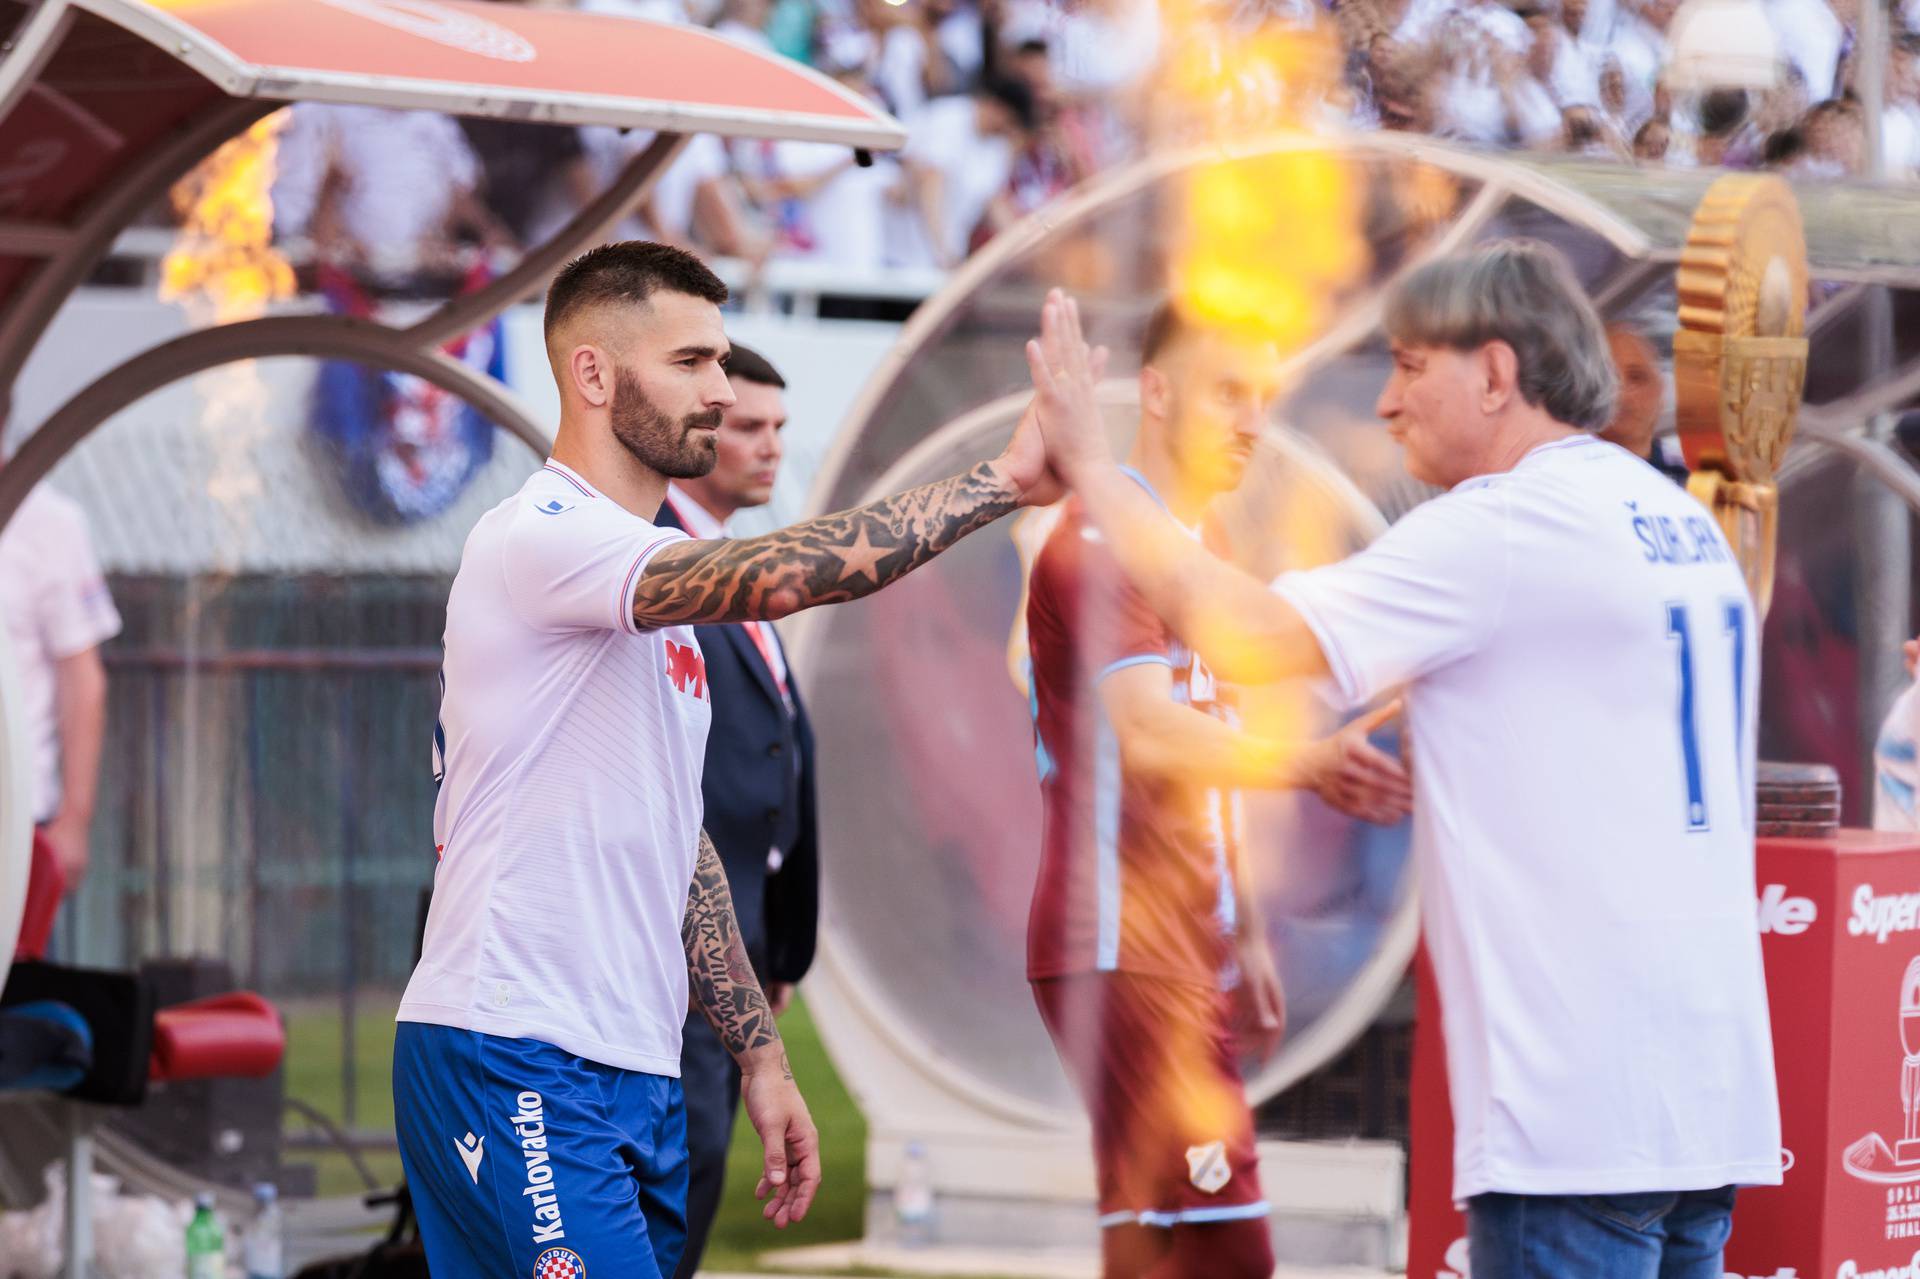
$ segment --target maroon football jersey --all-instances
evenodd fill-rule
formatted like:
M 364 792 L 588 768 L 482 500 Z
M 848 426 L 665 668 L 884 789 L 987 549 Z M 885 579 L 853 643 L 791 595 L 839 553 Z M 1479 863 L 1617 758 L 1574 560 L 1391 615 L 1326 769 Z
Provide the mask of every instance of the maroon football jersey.
M 1128 776 L 1097 691 L 1101 679 L 1135 664 L 1156 663 L 1170 668 L 1174 700 L 1231 720 L 1205 664 L 1172 634 L 1124 575 L 1076 500 L 1070 504 L 1033 565 L 1027 613 L 1037 757 L 1044 808 L 1043 852 L 1029 923 L 1028 972 L 1030 980 L 1107 970 L 1218 986 L 1227 960 L 1235 910 L 1231 873 L 1241 826 L 1240 798 L 1232 791 Z

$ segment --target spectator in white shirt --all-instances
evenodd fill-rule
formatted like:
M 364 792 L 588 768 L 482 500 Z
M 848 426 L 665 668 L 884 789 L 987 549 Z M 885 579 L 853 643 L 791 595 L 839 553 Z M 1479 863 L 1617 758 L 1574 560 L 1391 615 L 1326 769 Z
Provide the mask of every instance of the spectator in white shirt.
M 1875 755 L 1876 782 L 1873 806 L 1873 826 L 1876 830 L 1913 832 L 1920 831 L 1920 752 L 1915 748 L 1920 739 L 1920 683 L 1912 683 L 1893 703 L 1876 740 Z M 1915 667 L 1920 661 L 1920 638 L 1903 644 L 1904 662 L 1910 681 L 1920 676 Z
M 1652 118 L 1670 119 L 1659 103 L 1659 84 L 1668 59 L 1666 29 L 1677 6 L 1677 0 L 1623 0 L 1607 41 L 1607 49 L 1618 62 L 1626 79 L 1629 99 L 1643 95 L 1654 102 Z
M 107 677 L 98 646 L 119 633 L 122 626 L 94 553 L 84 514 L 76 504 L 44 484 L 33 489 L 0 534 L 0 612 L 18 679 L 21 719 L 27 729 L 32 791 L 27 798 L 36 827 L 35 863 L 29 899 L 47 902 L 47 914 L 27 926 L 39 936 L 21 938 L 33 952 L 43 947 L 53 905 L 85 875 L 89 856 L 89 835 L 105 728 Z
M 1886 105 L 1882 114 L 1881 135 L 1884 172 L 1887 178 L 1899 181 L 1910 181 L 1920 174 L 1920 80 L 1920 63 L 1908 40 L 1890 52 Z
M 1841 51 L 1846 37 L 1845 28 L 1825 0 L 1770 0 L 1767 12 L 1777 38 L 1781 55 L 1797 69 L 1804 81 L 1809 99 L 1816 102 L 1834 96 Z
M 926 0 L 907 0 L 897 5 L 881 0 L 864 0 L 860 11 L 878 39 L 871 77 L 887 107 L 904 120 L 916 114 L 931 98 L 954 89 L 957 78 L 942 49 L 935 27 L 945 12 L 933 9 Z
M 1536 67 L 1544 66 L 1544 72 L 1536 68 L 1534 74 L 1544 82 L 1560 107 L 1599 104 L 1599 63 L 1594 51 L 1582 43 L 1578 31 L 1586 10 L 1580 0 L 1574 0 L 1562 9 L 1557 19 L 1544 11 L 1529 18 L 1527 24 L 1533 35 Z
M 1019 81 L 993 76 L 968 96 L 936 99 L 909 123 L 909 140 L 901 155 L 905 198 L 904 213 L 896 217 L 895 262 L 900 265 L 954 267 L 967 255 L 974 230 L 1009 180 L 1016 151 L 1035 123 L 1032 90 Z
M 294 106 L 279 145 L 273 199 L 277 232 L 283 235 L 308 235 L 321 258 L 371 279 L 400 279 L 424 272 L 457 269 L 457 239 L 462 233 L 499 245 L 510 239 L 476 195 L 481 178 L 477 159 L 455 119 L 440 113 L 367 106 L 305 103 Z

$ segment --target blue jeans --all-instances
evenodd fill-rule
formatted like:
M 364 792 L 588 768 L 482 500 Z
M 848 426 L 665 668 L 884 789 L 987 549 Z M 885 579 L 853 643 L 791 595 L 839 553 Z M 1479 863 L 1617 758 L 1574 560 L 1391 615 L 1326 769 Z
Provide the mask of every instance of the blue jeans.
M 1473 1279 L 1723 1279 L 1722 1253 L 1731 1233 L 1733 1187 L 1699 1191 L 1555 1196 L 1488 1193 L 1468 1201 L 1470 1259 Z

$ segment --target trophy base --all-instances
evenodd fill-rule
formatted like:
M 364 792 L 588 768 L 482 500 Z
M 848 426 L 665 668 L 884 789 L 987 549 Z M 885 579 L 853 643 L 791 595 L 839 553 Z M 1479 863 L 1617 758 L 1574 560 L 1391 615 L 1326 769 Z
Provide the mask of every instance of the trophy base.
M 1920 1140 L 1902 1140 L 1896 1144 L 1894 1153 L 1896 1165 L 1907 1166 L 1920 1164 Z

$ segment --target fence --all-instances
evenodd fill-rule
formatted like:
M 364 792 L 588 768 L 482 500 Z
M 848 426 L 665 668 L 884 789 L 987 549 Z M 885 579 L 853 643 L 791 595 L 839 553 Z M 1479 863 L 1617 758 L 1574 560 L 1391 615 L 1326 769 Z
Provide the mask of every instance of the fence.
M 107 650 L 111 702 L 91 865 L 58 949 L 84 963 L 129 967 L 153 958 L 212 957 L 227 963 L 237 983 L 271 997 L 290 1013 L 289 1090 L 349 1128 L 385 1128 L 385 1114 L 368 1115 L 362 1098 L 385 1095 L 386 1079 L 364 1077 L 385 1062 L 390 1043 L 360 1042 L 389 1017 L 414 960 L 421 897 L 433 874 L 430 739 L 438 708 L 438 619 L 444 583 L 325 581 L 223 584 L 215 593 L 179 582 L 116 583 L 129 631 Z

